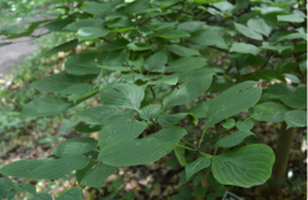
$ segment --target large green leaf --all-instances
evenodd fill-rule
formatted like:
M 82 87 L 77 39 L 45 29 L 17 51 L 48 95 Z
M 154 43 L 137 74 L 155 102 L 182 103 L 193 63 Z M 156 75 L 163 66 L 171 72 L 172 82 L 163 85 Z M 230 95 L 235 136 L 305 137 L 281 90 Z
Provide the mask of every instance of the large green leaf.
M 71 86 L 66 89 L 61 91 L 60 93 L 65 95 L 69 95 L 68 98 L 68 100 L 72 101 L 75 103 L 79 100 L 84 99 L 93 95 L 97 92 L 98 92 L 98 90 L 94 90 L 93 87 L 94 86 L 87 83 L 83 83 L 85 84 L 80 84 Z
M 206 64 L 206 59 L 198 57 L 192 57 L 188 58 L 181 58 L 174 61 L 170 63 L 168 67 L 166 67 L 166 71 L 175 72 L 186 72 L 194 70 L 205 66 Z
M 128 166 L 145 164 L 156 161 L 167 154 L 176 147 L 179 140 L 187 133 L 184 129 L 180 127 L 169 127 L 171 128 L 164 129 L 145 138 L 138 140 L 122 140 L 118 142 L 108 146 L 102 149 L 99 155 L 99 160 L 103 161 L 106 164 L 113 166 Z
M 237 121 L 236 127 L 240 130 L 250 130 L 252 129 L 254 125 L 253 121 L 249 119 L 250 120 L 241 121 Z
M 301 16 L 294 14 L 290 14 L 288 15 L 278 15 L 277 17 L 278 21 L 286 22 L 297 23 L 301 23 L 305 21 L 305 18 Z
M 219 140 L 215 143 L 215 145 L 214 147 L 216 151 L 218 147 L 225 147 L 230 148 L 228 147 L 233 147 L 239 144 L 247 137 L 254 134 L 248 130 L 240 130 Z
M 167 55 L 163 52 L 158 52 L 153 55 L 152 55 L 145 61 L 144 66 L 148 71 L 163 71 L 167 62 Z
M 96 39 L 102 37 L 103 37 L 109 33 L 109 30 L 100 28 L 101 27 L 82 27 L 84 28 L 80 28 L 77 33 L 78 39 L 82 41 L 85 40 L 91 40 Z
M 86 122 L 90 124 L 97 125 L 106 125 L 116 120 L 132 119 L 134 118 L 130 115 L 122 112 L 118 110 L 111 106 L 95 106 L 97 107 L 93 107 L 85 109 L 77 113 L 76 114 L 79 120 Z
M 34 196 L 35 197 L 30 200 L 53 200 L 53 197 L 50 195 L 46 193 L 38 193 L 38 194 Z
M 206 168 L 210 166 L 211 162 L 209 158 L 203 157 L 199 157 L 198 159 L 189 164 L 185 167 L 186 179 L 187 181 L 196 173 L 201 170 Z
M 16 183 L 9 179 L 5 178 L 0 178 L 0 197 L 5 198 L 10 195 L 14 196 L 16 194 L 12 194 L 12 193 L 14 190 L 16 186 Z
M 113 12 L 113 8 L 111 4 L 98 2 L 89 1 L 89 2 L 85 3 L 88 5 L 84 7 L 83 10 L 88 13 L 99 16 L 102 16 L 110 14 Z
M 82 194 L 81 189 L 78 187 L 73 187 L 69 189 L 69 190 L 62 194 L 57 197 L 56 200 L 82 200 L 81 196 Z
M 113 105 L 118 107 L 127 108 L 138 110 L 139 110 L 141 101 L 143 100 L 144 96 L 144 90 L 139 87 L 135 85 L 130 85 L 122 83 L 119 83 L 115 84 L 109 84 L 104 86 L 100 91 L 100 98 L 102 102 L 106 105 Z
M 81 184 L 90 187 L 94 187 L 101 191 L 101 187 L 110 175 L 111 175 L 115 172 L 116 168 L 117 167 L 107 165 L 102 163 L 97 163 L 88 173 L 81 181 Z
M 207 90 L 210 85 L 212 81 L 212 75 L 206 75 L 208 76 L 199 77 L 193 80 L 190 80 L 174 88 L 174 90 L 165 97 L 163 101 L 163 106 L 166 108 L 184 104 L 196 99 L 198 97 Z
M 237 23 L 234 22 L 235 28 L 242 34 L 249 38 L 257 40 L 261 40 L 262 42 L 263 38 L 262 35 L 261 35 L 250 28 L 247 27 L 241 24 Z
M 158 123 L 163 127 L 167 127 L 172 126 L 180 122 L 184 117 L 188 115 L 188 113 L 178 113 L 174 114 L 169 114 L 159 115 L 157 119 Z
M 145 120 L 150 121 L 148 120 L 153 120 L 157 118 L 161 111 L 161 108 L 162 106 L 158 104 L 151 104 L 141 109 L 140 113 L 140 117 Z
M 103 65 L 106 66 L 122 66 L 128 60 L 130 53 L 127 49 L 122 49 L 124 50 L 114 51 L 109 52 L 103 62 Z
M 44 57 L 52 55 L 57 53 L 61 51 L 67 51 L 74 48 L 78 45 L 78 40 L 71 40 L 71 41 L 64 43 L 53 48 L 47 51 L 46 51 L 39 55 L 39 57 Z
M 265 20 L 261 18 L 256 18 L 258 19 L 252 19 L 248 20 L 247 25 L 250 28 L 255 31 L 264 35 L 268 37 L 273 29 L 273 27 L 268 24 Z
M 51 31 L 56 32 L 65 32 L 64 27 L 65 27 L 69 24 L 75 21 L 71 19 L 66 18 L 68 19 L 62 19 L 53 21 L 43 26 L 44 27 Z
M 287 128 L 296 127 L 306 127 L 307 125 L 307 111 L 299 110 L 294 110 L 286 112 L 284 116 L 284 120 L 285 120 L 287 124 Z
M 228 89 L 221 94 L 216 98 L 210 101 L 210 106 L 206 115 L 208 120 L 205 124 L 205 128 L 208 128 L 213 125 L 223 120 L 224 119 L 239 113 L 248 109 L 255 105 L 259 100 L 261 96 L 262 91 L 262 87 L 254 87 L 258 82 L 251 81 L 247 81 L 236 85 Z
M 228 49 L 228 47 L 225 42 L 222 36 L 216 31 L 212 29 L 214 28 L 208 27 L 207 28 L 200 30 L 198 30 L 192 33 L 190 38 L 188 39 L 199 45 L 208 46 L 215 46 L 224 49 Z
M 66 30 L 77 31 L 81 28 L 86 27 L 103 27 L 105 23 L 105 21 L 101 19 L 88 18 L 86 19 L 82 19 L 78 21 L 76 21 L 67 25 L 64 29 Z
M 96 59 L 99 63 L 100 62 L 102 61 L 101 54 L 96 52 L 86 52 L 82 53 L 76 54 L 68 58 L 65 62 L 65 70 L 70 74 L 79 75 L 98 74 L 99 74 L 100 70 L 100 69 L 96 67 L 95 63 Z
M 83 154 L 96 149 L 96 146 L 97 144 L 95 139 L 87 137 L 81 137 L 79 138 L 74 138 L 66 140 L 53 149 L 52 151 L 55 155 L 60 157 L 68 155 L 72 155 Z
M 115 40 L 109 43 L 107 47 L 108 52 L 109 51 L 113 51 L 120 50 L 126 47 L 129 42 L 129 41 L 123 38 L 122 38 Z
M 229 185 L 233 185 L 242 187 L 247 188 L 254 186 L 263 184 L 270 177 L 272 168 L 275 158 L 273 151 L 270 147 L 262 144 L 253 144 L 233 150 L 230 152 L 221 154 L 212 158 L 212 171 L 216 180 L 222 184 Z
M 245 43 L 234 42 L 231 47 L 229 51 L 232 52 L 234 52 L 243 53 L 256 55 L 260 53 L 261 51 L 261 49 L 260 48 L 255 46 L 251 44 Z
M 287 95 L 282 95 L 280 98 L 281 101 L 288 106 L 292 108 L 301 109 L 307 108 L 306 107 L 307 101 L 306 96 L 298 94 L 285 94 Z
M 14 177 L 21 178 L 27 177 L 30 172 L 31 171 L 35 168 L 43 164 L 46 160 L 19 160 L 6 165 L 5 165 L 0 168 L 0 173 L 5 175 Z
M 74 106 L 74 104 L 65 100 L 65 99 L 60 98 L 51 96 L 47 97 L 41 97 L 34 100 L 24 106 L 22 112 L 21 111 L 21 116 L 26 116 L 37 117 L 48 116 L 58 114 L 64 112 L 70 108 Z
M 69 155 L 56 160 L 50 160 L 46 161 L 41 165 L 37 167 L 30 171 L 26 178 L 29 180 L 36 180 L 47 179 L 51 180 L 52 179 L 56 179 L 60 178 L 73 171 L 74 170 L 78 170 L 83 168 L 87 166 L 89 162 L 89 159 L 83 155 Z
M 186 38 L 190 37 L 190 34 L 182 30 L 177 30 L 178 29 L 174 30 L 171 30 L 165 31 L 160 34 L 157 35 L 157 37 L 160 37 L 164 39 L 171 39 Z
M 61 73 L 57 74 L 54 74 L 50 76 L 45 77 L 42 79 L 40 79 L 32 84 L 38 90 L 42 92 L 59 92 L 66 89 L 71 86 L 78 84 L 80 82 L 75 78 L 65 73 Z
M 199 21 L 188 21 L 180 23 L 177 27 L 177 29 L 187 31 L 185 32 L 192 33 L 198 30 L 204 29 L 206 27 L 205 22 Z
M 126 46 L 129 47 L 131 49 L 135 51 L 142 51 L 149 50 L 153 48 L 153 45 L 149 44 L 134 43 L 130 43 Z
M 141 10 L 145 8 L 150 2 L 150 0 L 137 0 L 139 1 L 135 1 L 132 3 L 128 4 L 125 8 L 125 12 L 128 13 L 133 13 Z
M 172 44 L 174 45 L 171 45 L 167 46 L 167 49 L 173 53 L 180 56 L 187 57 L 195 56 L 199 56 L 201 54 L 197 51 L 183 46 Z
M 121 140 L 132 140 L 136 138 L 145 130 L 147 126 L 146 122 L 142 121 L 141 122 L 134 119 L 128 119 L 126 120 L 118 120 L 111 123 L 103 127 L 103 128 L 99 133 L 98 143 L 101 149 L 109 145 L 117 142 Z

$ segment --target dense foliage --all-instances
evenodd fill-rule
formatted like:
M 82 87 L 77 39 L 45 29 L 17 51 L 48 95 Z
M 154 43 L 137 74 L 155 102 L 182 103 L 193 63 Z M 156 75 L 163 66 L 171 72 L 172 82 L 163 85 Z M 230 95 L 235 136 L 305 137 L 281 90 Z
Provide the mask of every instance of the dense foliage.
M 57 179 L 75 171 L 75 176 L 81 188 L 87 186 L 96 188 L 101 191 L 101 187 L 109 176 L 114 173 L 117 167 L 141 165 L 156 161 L 173 151 L 180 164 L 185 167 L 186 180 L 188 181 L 199 171 L 209 167 L 218 183 L 229 185 L 233 185 L 247 188 L 264 183 L 270 178 L 275 157 L 272 149 L 266 145 L 256 143 L 243 145 L 244 139 L 255 134 L 251 131 L 255 121 L 286 122 L 287 128 L 306 127 L 306 31 L 305 24 L 306 18 L 304 2 L 293 0 L 229 0 L 197 0 L 191 1 L 167 0 L 140 0 L 129 2 L 115 1 L 68 1 L 62 6 L 63 12 L 58 18 L 33 22 L 27 30 L 20 31 L 13 27 L 0 31 L 8 40 L 32 34 L 35 29 L 43 27 L 52 32 L 64 32 L 68 35 L 67 41 L 38 55 L 37 59 L 50 56 L 60 52 L 68 52 L 63 71 L 43 78 L 33 83 L 33 87 L 42 93 L 40 97 L 23 106 L 21 117 L 43 117 L 63 113 L 85 101 L 93 101 L 99 97 L 100 105 L 84 109 L 74 115 L 81 121 L 74 128 L 77 132 L 90 133 L 99 131 L 98 138 L 84 137 L 69 139 L 54 148 L 52 157 L 40 160 L 20 160 L 1 167 L 0 173 L 8 176 L 25 178 L 28 180 Z M 36 193 L 34 186 L 27 184 L 16 184 L 9 179 L 0 178 L 0 196 L 11 199 L 18 192 L 26 191 L 34 195 L 35 199 L 51 199 L 50 195 L 43 193 Z M 74 187 L 55 199 L 81 199 L 81 192 L 78 187 Z M 225 130 L 211 138 L 206 132 L 209 128 L 222 122 Z M 215 152 L 207 152 L 207 142 L 222 136 L 214 145 Z M 203 133 L 191 131 L 199 123 L 204 123 Z M 241 112 L 246 112 L 246 119 L 241 120 L 234 117 Z M 213 92 L 222 92 L 217 97 L 209 99 Z M 83 50 L 77 53 L 74 49 L 81 46 Z M 192 152 L 195 156 L 187 157 Z

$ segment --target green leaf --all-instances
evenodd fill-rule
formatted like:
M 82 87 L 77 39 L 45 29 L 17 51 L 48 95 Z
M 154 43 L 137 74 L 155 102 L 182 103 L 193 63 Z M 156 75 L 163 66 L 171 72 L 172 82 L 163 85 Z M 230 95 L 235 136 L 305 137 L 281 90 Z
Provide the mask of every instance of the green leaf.
M 66 140 L 60 144 L 52 150 L 53 154 L 60 157 L 68 155 L 75 155 L 87 153 L 87 152 L 95 150 L 97 144 L 95 139 L 87 137 L 81 137 L 79 138 L 74 138 Z
M 18 187 L 17 191 L 19 190 L 27 192 L 35 196 L 36 194 L 36 187 L 34 185 L 28 184 L 18 184 L 17 187 Z
M 59 92 L 66 89 L 71 86 L 78 84 L 80 82 L 75 78 L 65 73 L 60 73 L 58 74 L 54 74 L 50 76 L 45 77 L 34 82 L 33 85 L 36 89 L 42 92 Z
M 144 66 L 148 71 L 164 71 L 165 65 L 167 62 L 167 55 L 163 52 L 158 52 L 153 55 L 152 55 L 145 61 Z
M 140 110 L 140 118 L 148 121 L 151 120 L 153 120 L 157 118 L 161 111 L 161 105 L 157 104 L 151 104 L 145 107 Z
M 57 200 L 82 200 L 81 195 L 82 197 L 82 193 L 80 188 L 78 187 L 73 187 L 71 188 L 63 194 L 59 195 L 56 199 Z
M 248 20 L 247 25 L 250 29 L 251 29 L 268 37 L 273 29 L 273 27 L 268 24 L 265 20 L 261 18 L 256 18 L 258 19 L 252 19 Z
M 237 23 L 234 22 L 235 28 L 242 34 L 249 38 L 257 40 L 261 40 L 262 42 L 263 38 L 261 34 L 257 33 L 251 29 L 241 24 Z
M 39 193 L 35 196 L 33 196 L 35 197 L 30 200 L 53 200 L 53 197 L 50 195 L 46 193 Z
M 69 96 L 68 96 L 68 100 L 73 101 L 75 103 L 79 100 L 87 97 L 92 95 L 96 93 L 99 90 L 93 90 L 93 85 L 91 85 L 86 83 L 84 84 L 80 84 L 71 86 L 66 89 L 61 91 L 61 94 L 68 95 L 71 95 Z
M 182 83 L 187 81 L 192 80 L 199 77 L 204 77 L 210 75 L 216 75 L 214 71 L 208 68 L 192 71 L 185 72 L 179 73 L 175 73 L 175 75 L 179 76 L 179 82 Z
M 95 62 L 96 61 L 100 62 L 102 61 L 101 54 L 96 52 L 83 52 L 85 53 L 81 53 L 73 55 L 66 60 L 65 63 L 65 70 L 70 74 L 79 75 L 98 74 L 99 74 L 100 70 L 100 69 L 96 67 Z
M 107 51 L 113 51 L 120 50 L 126 47 L 129 42 L 128 40 L 121 38 L 116 40 L 115 40 L 108 44 L 107 49 Z
M 0 178 L 0 197 L 5 198 L 14 190 L 16 186 L 15 182 L 12 181 L 12 180 L 5 178 Z
M 14 177 L 21 178 L 27 177 L 30 172 L 31 171 L 35 168 L 43 164 L 46 160 L 19 160 L 6 165 L 5 165 L 0 168 L 0 173 L 5 175 Z
M 250 130 L 252 129 L 254 125 L 252 121 L 250 120 L 246 120 L 244 121 L 237 121 L 236 126 L 239 130 Z
M 149 81 L 148 80 L 147 85 L 155 85 L 162 84 L 175 85 L 177 84 L 179 79 L 178 75 L 173 74 L 169 76 L 167 75 L 166 75 L 159 79 L 153 81 Z
M 90 133 L 97 132 L 101 130 L 101 126 L 97 125 L 91 125 L 79 123 L 79 124 L 74 127 L 74 130 L 81 133 Z
M 180 122 L 184 117 L 188 115 L 188 113 L 178 113 L 174 114 L 171 114 L 159 115 L 157 120 L 159 124 L 163 127 L 169 127 L 174 125 Z
M 57 53 L 61 51 L 67 51 L 74 48 L 78 45 L 78 40 L 71 40 L 71 41 L 64 43 L 53 48 L 49 50 L 44 52 L 37 57 L 41 58 L 39 57 L 44 57 L 52 55 Z
M 200 68 L 204 67 L 207 63 L 206 64 L 206 59 L 198 57 L 192 57 L 188 58 L 181 58 L 174 61 L 170 63 L 168 67 L 166 67 L 166 71 L 171 72 L 186 72 L 194 70 Z
M 67 25 L 75 21 L 71 19 L 59 19 L 61 20 L 56 20 L 49 23 L 43 26 L 44 27 L 51 31 L 56 32 L 65 32 L 65 30 L 63 30 Z
M 100 91 L 100 98 L 102 102 L 106 105 L 112 105 L 123 108 L 128 108 L 132 109 L 139 110 L 141 101 L 143 100 L 145 94 L 144 93 L 143 89 L 135 85 L 130 85 L 122 83 L 119 83 L 115 84 L 108 84 L 103 87 Z
M 128 13 L 133 13 L 141 10 L 145 8 L 150 2 L 150 0 L 136 0 L 138 1 L 134 1 L 133 3 L 128 4 L 125 8 L 125 12 Z
M 179 147 L 179 146 L 175 148 L 174 151 L 176 157 L 181 166 L 185 166 L 187 165 L 186 160 L 184 154 L 185 156 L 185 149 L 181 147 Z M 185 146 L 184 144 L 180 142 L 181 145 Z
M 160 34 L 156 36 L 164 39 L 171 39 L 186 38 L 190 37 L 190 34 L 182 30 L 178 30 L 177 29 L 173 30 L 169 30 L 161 33 L 162 34 Z
M 211 168 L 214 176 L 219 183 L 226 185 L 232 185 L 247 188 L 254 186 L 263 184 L 269 178 L 271 174 L 272 168 L 275 158 L 273 151 L 270 147 L 262 144 L 253 144 L 233 150 L 230 152 L 221 154 L 212 158 L 212 166 Z
M 181 138 L 187 133 L 183 128 L 179 127 L 170 127 L 162 130 L 149 136 L 139 140 L 122 140 L 118 142 L 108 146 L 102 149 L 99 155 L 99 160 L 103 161 L 106 164 L 113 166 L 129 166 L 145 164 L 156 161 L 167 154 L 176 147 Z
M 135 51 L 143 51 L 153 49 L 153 45 L 149 44 L 134 43 L 130 43 L 126 46 Z
M 81 184 L 90 187 L 94 187 L 98 189 L 98 190 L 102 192 L 101 187 L 110 175 L 111 175 L 116 171 L 116 167 L 103 164 L 104 163 L 97 163 L 87 174 L 81 181 Z
M 78 31 L 80 28 L 87 27 L 104 27 L 105 23 L 105 21 L 101 19 L 89 18 L 85 19 L 82 19 L 69 24 L 65 27 L 64 26 L 64 30 Z
M 63 99 L 56 97 L 48 96 L 50 97 L 41 97 L 34 100 L 24 106 L 22 112 L 21 111 L 21 116 L 38 117 L 48 116 L 58 114 L 64 112 L 70 108 L 74 106 L 74 104 Z
M 143 66 L 144 60 L 142 56 L 138 55 L 138 57 L 136 59 L 132 60 L 128 60 L 128 64 L 131 65 L 132 65 L 138 69 L 141 70 L 142 66 Z
M 241 130 L 239 131 L 238 131 L 221 139 L 216 142 L 214 147 L 216 151 L 218 147 L 225 147 L 230 148 L 228 147 L 233 147 L 239 144 L 247 137 L 254 134 L 248 130 Z
M 211 106 L 212 101 L 205 101 L 201 103 L 187 111 L 190 113 L 192 113 L 198 118 L 207 118 L 207 115 L 209 110 Z
M 78 39 L 82 41 L 85 40 L 91 40 L 96 39 L 102 37 L 103 37 L 109 33 L 109 30 L 103 29 L 99 27 L 82 27 L 84 28 L 80 28 L 77 33 Z
M 177 27 L 177 29 L 187 31 L 185 32 L 192 33 L 199 30 L 206 28 L 205 22 L 197 21 L 188 21 L 180 23 Z
M 242 43 L 234 42 L 231 47 L 229 51 L 232 52 L 244 53 L 248 54 L 247 53 L 251 54 L 256 55 L 260 53 L 261 49 L 253 45 L 245 43 Z
M 13 43 L 11 42 L 3 42 L 5 43 L 0 43 L 0 47 L 5 46 Z
M 261 47 L 259 48 L 266 49 L 275 51 L 279 51 L 278 52 L 280 55 L 284 50 L 289 49 L 293 48 L 292 47 L 291 45 L 283 45 L 269 46 L 271 45 L 267 42 L 263 42 Z
M 122 49 L 124 50 L 114 51 L 109 52 L 103 62 L 103 65 L 106 66 L 122 66 L 128 59 L 130 55 L 130 52 L 126 49 Z
M 107 125 L 112 122 L 116 120 L 133 119 L 131 115 L 122 112 L 118 110 L 111 106 L 95 106 L 97 107 L 87 108 L 75 114 L 76 117 L 80 120 L 86 122 L 90 124 L 97 125 Z
M 301 109 L 307 108 L 306 107 L 307 100 L 305 96 L 297 94 L 285 94 L 287 95 L 282 95 L 280 98 L 281 101 L 288 106 L 292 108 Z
M 193 80 L 190 80 L 174 88 L 174 90 L 165 97 L 163 101 L 163 107 L 165 108 L 172 107 L 178 105 L 182 105 L 196 99 L 198 97 L 207 90 L 210 85 L 212 81 L 212 75 L 207 75 L 209 76 L 199 77 Z
M 290 110 L 289 109 L 283 105 L 279 103 L 273 102 L 264 102 L 266 103 L 259 104 L 254 107 L 253 110 L 252 118 L 260 121 L 277 122 L 281 122 L 283 121 L 283 117 L 286 112 Z
M 186 178 L 187 181 L 196 173 L 203 169 L 204 169 L 210 166 L 211 162 L 209 158 L 203 157 L 199 157 L 198 159 L 187 165 L 186 166 L 185 168 Z
M 200 30 L 196 31 L 192 33 L 190 38 L 188 39 L 199 45 L 208 46 L 215 46 L 223 49 L 227 49 L 229 48 L 226 44 L 221 34 L 214 29 L 210 27 L 207 27 L 207 28 Z
M 287 125 L 287 129 L 293 127 L 306 127 L 307 125 L 307 111 L 297 110 L 294 110 L 286 112 L 284 116 L 284 120 L 286 121 Z
M 232 118 L 230 118 L 225 121 L 227 122 L 224 122 L 223 127 L 227 129 L 234 127 L 236 124 L 235 120 Z
M 112 122 L 109 124 L 103 127 L 101 131 L 99 132 L 99 136 L 98 143 L 101 149 L 107 146 L 117 142 L 121 140 L 132 140 L 136 138 L 145 130 L 147 126 L 146 122 L 142 121 L 141 122 L 134 119 L 126 119 L 125 121 L 123 120 L 119 120 Z
M 111 4 L 105 3 L 101 3 L 90 1 L 92 2 L 86 2 L 87 6 L 83 8 L 84 11 L 91 14 L 99 16 L 102 16 L 111 14 L 113 12 L 113 8 Z
M 206 115 L 208 120 L 205 124 L 205 128 L 208 128 L 217 123 L 218 123 L 224 119 L 239 113 L 248 109 L 255 105 L 259 100 L 261 96 L 262 91 L 262 87 L 253 87 L 259 82 L 249 81 L 245 81 L 230 88 L 226 90 L 216 98 L 210 101 L 210 106 Z
M 187 57 L 196 56 L 200 56 L 200 53 L 198 51 L 194 50 L 191 49 L 183 46 L 177 45 L 173 44 L 175 45 L 172 45 L 166 46 L 167 49 L 173 53 L 180 56 Z
M 301 16 L 294 14 L 290 14 L 288 15 L 277 15 L 278 22 L 279 21 L 286 22 L 297 23 L 301 23 L 305 21 L 305 18 Z
M 83 155 L 71 155 L 69 156 L 59 158 L 61 159 L 54 160 L 50 160 L 46 161 L 41 165 L 31 170 L 27 177 L 26 176 L 27 180 L 37 180 L 46 179 L 50 180 L 53 179 L 57 179 L 63 177 L 74 170 L 78 170 L 83 168 L 87 166 L 89 162 L 89 159 Z

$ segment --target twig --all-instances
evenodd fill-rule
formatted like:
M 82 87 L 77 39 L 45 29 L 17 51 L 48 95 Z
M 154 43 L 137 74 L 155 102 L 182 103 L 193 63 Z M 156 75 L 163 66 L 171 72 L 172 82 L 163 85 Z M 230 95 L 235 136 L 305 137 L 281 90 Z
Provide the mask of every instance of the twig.
M 213 136 L 212 137 L 205 140 L 200 144 L 203 144 L 208 141 L 214 138 L 226 133 L 232 130 L 234 130 L 234 128 L 232 129 L 230 129 L 221 133 L 219 133 Z

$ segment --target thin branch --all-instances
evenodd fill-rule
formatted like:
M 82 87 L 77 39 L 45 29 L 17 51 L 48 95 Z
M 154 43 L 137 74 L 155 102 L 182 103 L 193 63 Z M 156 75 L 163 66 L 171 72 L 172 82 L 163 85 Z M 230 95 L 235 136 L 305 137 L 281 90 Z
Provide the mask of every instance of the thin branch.
M 149 88 L 153 96 L 153 102 L 151 103 L 154 103 L 156 99 L 156 95 L 151 85 L 149 85 Z
M 219 136 L 228 132 L 232 130 L 234 130 L 234 128 L 232 129 L 230 129 L 226 131 L 219 133 L 215 135 L 210 138 L 207 139 L 202 142 L 201 144 L 203 144 L 208 141 Z
M 99 38 L 105 41 L 105 42 L 109 43 L 111 42 L 103 37 L 101 37 Z

